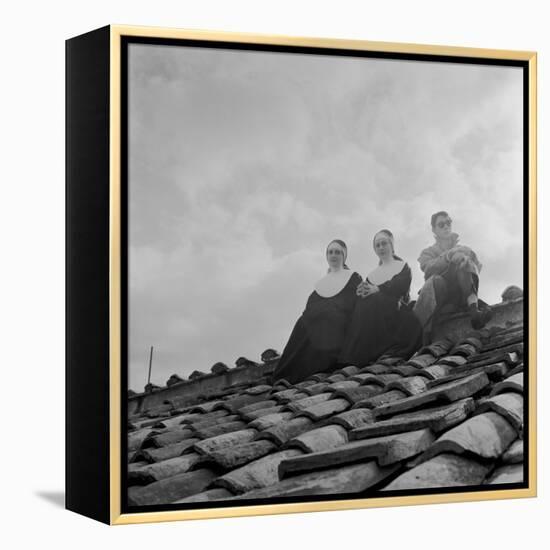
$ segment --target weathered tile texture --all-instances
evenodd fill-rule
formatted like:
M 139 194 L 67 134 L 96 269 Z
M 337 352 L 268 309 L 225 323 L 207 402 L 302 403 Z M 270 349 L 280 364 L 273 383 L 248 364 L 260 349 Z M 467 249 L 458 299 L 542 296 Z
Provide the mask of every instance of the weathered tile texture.
M 308 495 L 345 494 L 367 495 L 400 490 L 521 483 L 524 475 L 523 421 L 524 415 L 523 325 L 519 324 L 476 332 L 458 342 L 442 340 L 423 348 L 408 360 L 387 356 L 362 370 L 352 365 L 331 373 L 319 373 L 294 386 L 283 381 L 272 386 L 265 380 L 230 388 L 178 410 L 175 398 L 154 410 L 144 411 L 129 417 L 128 446 L 129 504 L 137 505 L 202 502 Z

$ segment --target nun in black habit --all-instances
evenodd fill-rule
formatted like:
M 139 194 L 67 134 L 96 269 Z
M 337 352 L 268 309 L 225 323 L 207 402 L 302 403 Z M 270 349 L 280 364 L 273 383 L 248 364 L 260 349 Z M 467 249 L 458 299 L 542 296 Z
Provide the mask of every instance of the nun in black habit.
M 350 270 L 346 265 L 347 251 L 346 244 L 340 240 L 333 240 L 327 247 L 326 256 L 329 267 L 327 274 L 315 284 L 315 288 L 309 297 L 304 311 L 296 323 L 273 375 L 273 381 L 284 379 L 290 383 L 296 383 L 304 380 L 313 374 L 333 370 L 336 366 L 347 331 L 351 315 L 358 298 L 356 291 L 362 280 L 359 274 Z
M 373 244 L 375 252 L 379 258 L 379 264 L 356 289 L 359 299 L 355 306 L 339 360 L 340 363 L 362 367 L 376 360 L 382 355 L 389 355 L 406 358 L 410 357 L 422 344 L 422 328 L 417 318 L 408 306 L 410 286 L 412 278 L 410 266 L 395 254 L 393 233 L 386 229 L 378 232 L 374 237 Z

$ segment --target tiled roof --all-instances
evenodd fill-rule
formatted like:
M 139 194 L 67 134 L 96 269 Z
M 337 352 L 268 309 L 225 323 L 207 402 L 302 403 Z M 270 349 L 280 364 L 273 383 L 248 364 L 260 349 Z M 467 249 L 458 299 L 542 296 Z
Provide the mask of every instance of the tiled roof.
M 283 381 L 272 385 L 264 378 L 218 392 L 184 408 L 176 408 L 173 401 L 129 417 L 128 450 L 128 498 L 130 506 L 317 495 L 388 495 L 391 491 L 445 487 L 486 486 L 523 482 L 523 321 L 515 321 L 468 334 L 456 342 L 443 339 L 421 349 L 408 360 L 386 356 L 362 369 L 352 366 L 330 373 L 319 373 L 293 386 Z

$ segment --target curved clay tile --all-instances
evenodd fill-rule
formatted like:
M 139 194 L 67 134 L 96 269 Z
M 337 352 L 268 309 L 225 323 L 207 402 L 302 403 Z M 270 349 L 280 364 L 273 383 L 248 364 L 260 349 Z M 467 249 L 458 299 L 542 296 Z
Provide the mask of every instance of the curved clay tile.
M 420 459 L 427 460 L 439 454 L 447 453 L 462 454 L 466 453 L 476 455 L 483 459 L 498 459 L 517 437 L 516 432 L 507 420 L 495 412 L 488 412 L 470 418 L 464 422 L 444 433 L 424 454 Z
M 266 440 L 260 440 L 247 443 L 241 445 L 237 445 L 215 451 L 207 455 L 207 458 L 218 466 L 226 470 L 231 470 L 247 464 L 272 452 L 277 448 L 273 442 Z
M 248 428 L 220 435 L 203 440 L 196 444 L 193 447 L 198 453 L 206 455 L 213 452 L 229 446 L 237 445 L 249 442 L 257 435 L 257 430 Z
M 387 390 L 396 389 L 401 391 L 409 396 L 417 395 L 427 390 L 427 383 L 425 378 L 418 376 L 411 376 L 394 381 L 389 383 L 386 388 Z
M 241 416 L 246 418 L 246 414 L 256 411 L 277 406 L 277 402 L 271 398 L 266 400 L 260 401 L 244 406 L 237 410 L 237 414 Z
M 388 390 L 380 393 L 372 397 L 370 397 L 359 402 L 354 405 L 354 408 L 365 407 L 363 408 L 375 409 L 382 406 L 389 404 L 393 402 L 400 401 L 406 397 L 405 393 L 399 390 Z
M 524 468 L 523 464 L 514 464 L 500 467 L 495 471 L 487 481 L 488 484 L 495 484 L 522 483 L 524 480 Z
M 413 468 L 395 479 L 388 485 L 380 490 L 384 491 L 405 490 L 443 487 L 448 488 L 464 486 L 475 486 L 482 483 L 490 469 L 489 465 L 481 463 L 471 458 L 446 453 L 437 456 Z
M 330 425 L 318 428 L 303 433 L 287 442 L 285 447 L 292 448 L 297 448 L 306 453 L 314 453 L 330 449 L 341 446 L 348 442 L 348 436 L 347 431 L 343 426 L 332 424 Z
M 374 414 L 378 417 L 387 416 L 412 410 L 424 405 L 438 401 L 451 402 L 472 396 L 490 383 L 485 373 L 478 373 L 455 381 L 441 385 L 414 396 L 409 397 L 376 407 Z
M 430 446 L 434 439 L 433 434 L 427 429 L 414 431 L 376 438 L 350 442 L 324 450 L 310 452 L 301 456 L 285 460 L 279 465 L 279 474 L 281 478 L 291 473 L 300 473 L 308 471 L 313 471 L 375 458 L 380 466 L 391 465 L 419 454 Z
M 519 438 L 514 442 L 513 442 L 503 455 L 502 458 L 502 462 L 505 464 L 515 464 L 523 462 L 524 454 L 524 440 Z
M 197 453 L 193 452 L 182 456 L 178 456 L 155 463 L 146 465 L 139 469 L 129 472 L 128 479 L 129 484 L 144 485 L 175 476 L 189 471 L 194 466 L 203 460 L 203 457 Z
M 523 372 L 514 375 L 495 385 L 495 386 L 491 392 L 491 397 L 498 394 L 508 392 L 515 392 L 523 394 L 523 385 L 524 377 Z
M 293 457 L 302 454 L 302 451 L 295 449 L 287 449 L 282 451 L 276 452 L 254 461 L 244 466 L 217 478 L 211 484 L 211 488 L 220 487 L 224 488 L 235 494 L 241 494 L 256 489 L 266 487 L 273 485 L 279 481 L 278 468 L 280 463 L 283 459 Z
M 282 422 L 288 420 L 292 419 L 293 413 L 291 412 L 283 412 L 281 406 L 276 408 L 281 410 L 279 410 L 269 414 L 263 415 L 255 420 L 249 423 L 249 427 L 254 428 L 261 432 Z
M 211 439 L 218 436 L 225 435 L 245 429 L 247 426 L 246 422 L 241 420 L 237 420 L 238 416 L 234 415 L 230 415 L 232 420 L 228 422 L 218 423 L 204 428 L 200 428 L 193 432 L 193 436 L 203 439 Z
M 145 449 L 142 452 L 143 457 L 150 463 L 163 461 L 175 457 L 180 456 L 194 445 L 200 441 L 198 438 L 189 438 L 165 447 Z
M 288 410 L 296 413 L 314 405 L 321 403 L 331 398 L 333 394 L 328 392 L 327 393 L 323 393 L 312 396 L 310 396 L 294 401 L 292 401 L 284 405 L 284 410 Z
M 345 411 L 350 407 L 350 403 L 345 399 L 330 399 L 311 406 L 303 410 L 297 412 L 295 416 L 305 416 L 315 422 L 325 419 L 335 414 Z
M 516 393 L 508 392 L 492 396 L 482 402 L 476 411 L 476 414 L 481 414 L 488 411 L 493 411 L 504 417 L 516 430 L 518 437 L 523 438 L 523 418 L 524 404 L 523 395 Z
M 429 353 L 424 354 L 420 355 L 414 357 L 407 362 L 407 366 L 408 365 L 418 368 L 425 368 L 433 364 L 437 361 L 437 357 L 435 357 Z
M 474 411 L 475 407 L 473 398 L 467 398 L 448 405 L 426 409 L 415 412 L 397 415 L 389 419 L 371 423 L 357 429 L 351 431 L 349 435 L 351 440 L 387 435 L 425 428 L 430 428 L 435 434 L 455 426 L 464 420 Z
M 323 421 L 318 424 L 320 427 L 325 425 L 336 424 L 342 426 L 348 430 L 356 429 L 374 423 L 374 418 L 370 409 L 363 408 L 359 408 L 357 409 L 352 409 L 335 415 Z
M 288 478 L 263 489 L 254 490 L 239 496 L 238 499 L 251 499 L 281 497 L 291 497 L 312 495 L 353 494 L 361 493 L 378 484 L 395 472 L 398 466 L 393 466 L 382 468 L 373 460 L 365 463 L 348 465 L 347 466 L 307 473 Z
M 362 385 L 355 388 L 340 390 L 333 393 L 334 398 L 341 398 L 345 399 L 353 406 L 358 403 L 379 394 L 383 391 L 383 387 L 378 385 L 372 385 Z
M 306 417 L 298 417 L 283 421 L 265 429 L 258 434 L 257 439 L 269 439 L 279 445 L 282 445 L 294 437 L 312 428 L 314 424 L 312 420 Z
M 272 416 L 285 410 L 285 405 L 277 405 L 252 411 L 242 415 L 244 419 L 250 422 L 253 422 L 264 417 L 268 416 Z
M 154 505 L 171 503 L 175 501 L 197 493 L 202 491 L 216 478 L 216 474 L 211 469 L 202 469 L 177 475 L 142 487 L 138 486 L 128 488 L 128 501 L 130 505 Z

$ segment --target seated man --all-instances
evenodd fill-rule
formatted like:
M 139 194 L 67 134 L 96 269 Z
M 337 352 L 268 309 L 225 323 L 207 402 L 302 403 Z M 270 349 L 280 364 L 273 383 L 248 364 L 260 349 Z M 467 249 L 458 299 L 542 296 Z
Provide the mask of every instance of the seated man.
M 432 215 L 431 224 L 435 239 L 435 244 L 423 250 L 418 260 L 421 268 L 424 273 L 426 281 L 420 292 L 414 311 L 424 329 L 424 338 L 426 342 L 430 341 L 434 314 L 447 304 L 452 304 L 459 309 L 467 306 L 470 316 L 472 327 L 476 329 L 482 328 L 488 322 L 492 315 L 489 307 L 480 308 L 478 301 L 479 273 L 481 265 L 474 251 L 468 247 L 458 244 L 458 235 L 452 232 L 452 221 L 447 212 L 441 211 Z

